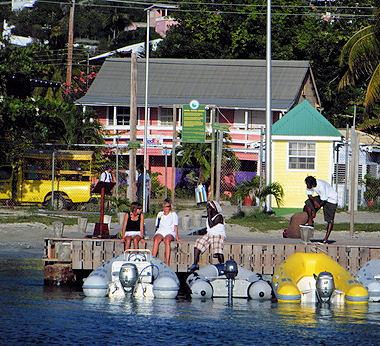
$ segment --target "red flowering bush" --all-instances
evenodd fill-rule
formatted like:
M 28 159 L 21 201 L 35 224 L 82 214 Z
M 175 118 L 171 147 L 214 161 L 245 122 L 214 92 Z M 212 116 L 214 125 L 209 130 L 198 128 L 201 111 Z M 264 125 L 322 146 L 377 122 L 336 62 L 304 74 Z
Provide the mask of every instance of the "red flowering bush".
M 64 89 L 65 87 L 64 94 L 65 96 L 69 97 L 73 100 L 79 99 L 81 97 L 85 95 L 88 89 L 95 78 L 96 78 L 97 74 L 94 70 L 95 66 L 91 66 L 89 74 L 87 74 L 84 72 L 80 72 L 80 75 L 74 75 L 72 78 L 72 82 L 71 84 L 63 83 Z

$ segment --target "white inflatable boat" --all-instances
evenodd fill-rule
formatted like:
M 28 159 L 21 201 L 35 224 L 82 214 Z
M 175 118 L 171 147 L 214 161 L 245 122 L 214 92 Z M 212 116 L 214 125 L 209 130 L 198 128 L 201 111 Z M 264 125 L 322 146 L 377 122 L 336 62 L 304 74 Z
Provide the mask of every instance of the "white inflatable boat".
M 369 296 L 369 301 L 373 301 L 380 302 L 380 259 L 374 259 L 367 262 L 358 272 L 356 276 L 359 281 L 367 288 Z
M 190 290 L 191 298 L 196 298 L 206 299 L 215 298 L 228 298 L 228 280 L 224 272 L 225 264 L 216 264 L 214 265 L 209 265 L 189 275 L 186 282 Z M 233 298 L 246 298 L 258 300 L 269 300 L 272 296 L 272 289 L 269 283 L 261 279 L 261 276 L 251 271 L 237 265 L 238 270 L 237 274 L 233 281 Z
M 174 271 L 168 266 L 157 258 L 152 256 L 149 250 L 132 250 L 126 251 L 122 254 L 111 259 L 97 268 L 85 279 L 82 287 L 84 294 L 88 297 L 123 297 L 126 295 L 132 295 L 135 297 L 160 298 L 175 299 L 179 289 L 179 281 Z

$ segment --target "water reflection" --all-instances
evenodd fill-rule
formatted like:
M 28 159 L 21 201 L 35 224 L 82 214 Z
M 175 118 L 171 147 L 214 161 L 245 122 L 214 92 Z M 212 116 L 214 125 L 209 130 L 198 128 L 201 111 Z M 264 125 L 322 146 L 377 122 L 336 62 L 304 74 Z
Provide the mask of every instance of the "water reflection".
M 345 304 L 319 307 L 313 304 L 282 304 L 234 299 L 233 306 L 228 306 L 228 299 L 200 300 L 182 300 L 119 298 L 86 298 L 80 290 L 57 287 L 43 287 L 43 269 L 39 260 L 18 257 L 4 258 L 0 257 L 0 316 L 7 316 L 1 320 L 0 344 L 84 344 L 105 345 L 144 344 L 166 345 L 173 342 L 177 345 L 200 344 L 258 344 L 258 340 L 265 344 L 345 344 L 349 343 L 364 344 L 376 344 L 380 338 L 380 303 L 371 303 L 367 305 L 351 305 Z

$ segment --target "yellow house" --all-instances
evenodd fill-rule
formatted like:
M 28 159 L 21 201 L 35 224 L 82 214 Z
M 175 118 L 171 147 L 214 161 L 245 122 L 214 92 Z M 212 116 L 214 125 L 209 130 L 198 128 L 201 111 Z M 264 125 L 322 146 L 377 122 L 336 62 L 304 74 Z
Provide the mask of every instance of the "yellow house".
M 304 181 L 307 176 L 311 175 L 319 179 L 324 180 L 332 184 L 334 169 L 334 153 L 335 143 L 342 140 L 341 134 L 334 126 L 305 100 L 290 111 L 272 126 L 272 180 L 280 183 L 284 189 L 284 203 L 283 207 L 294 208 L 302 208 L 306 199 L 306 186 Z M 271 205 L 275 205 L 274 199 Z

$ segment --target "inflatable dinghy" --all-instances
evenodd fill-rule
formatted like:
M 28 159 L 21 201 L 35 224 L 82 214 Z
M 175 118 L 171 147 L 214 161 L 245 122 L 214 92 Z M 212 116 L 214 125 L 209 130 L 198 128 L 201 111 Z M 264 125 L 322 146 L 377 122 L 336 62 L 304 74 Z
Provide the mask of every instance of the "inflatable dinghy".
M 324 296 L 331 288 L 331 295 L 327 302 L 340 303 L 348 302 L 346 303 L 360 304 L 367 303 L 368 299 L 368 291 L 363 285 L 341 266 L 327 255 L 320 253 L 295 253 L 287 258 L 281 265 L 276 268 L 272 278 L 272 286 L 275 294 L 279 302 L 291 303 L 308 302 L 319 302 L 318 289 Z
M 380 302 L 380 259 L 373 259 L 366 263 L 358 272 L 356 276 L 361 283 L 367 288 L 369 295 L 369 301 L 373 301 Z
M 191 298 L 195 299 L 199 298 L 203 299 L 218 298 L 227 298 L 228 296 L 227 278 L 224 272 L 225 264 L 217 264 L 213 265 L 209 265 L 189 275 L 186 281 L 186 283 L 190 290 Z M 272 296 L 272 290 L 270 285 L 265 281 L 261 279 L 261 276 L 240 266 L 237 266 L 238 270 L 237 274 L 233 282 L 233 298 L 246 298 L 260 300 L 269 300 Z
M 152 256 L 149 250 L 135 250 L 127 250 L 122 254 L 111 259 L 97 268 L 85 279 L 82 287 L 84 294 L 88 297 L 123 297 L 127 295 L 132 295 L 135 297 L 160 298 L 175 299 L 179 289 L 179 281 L 174 271 L 168 266 L 157 258 Z

